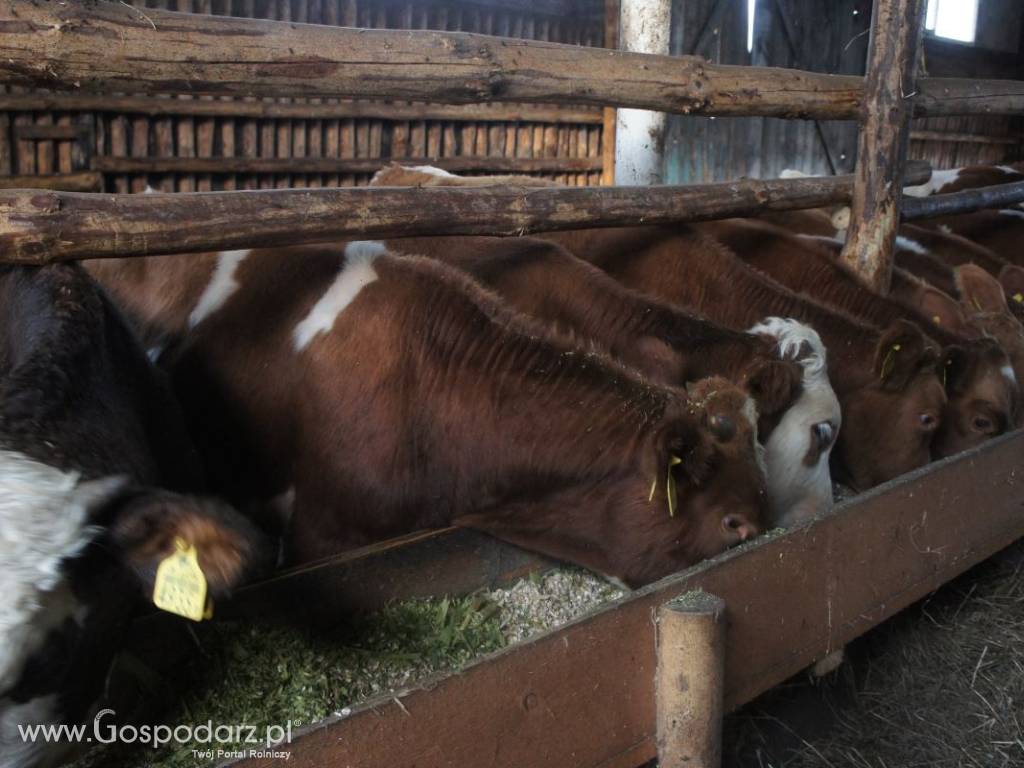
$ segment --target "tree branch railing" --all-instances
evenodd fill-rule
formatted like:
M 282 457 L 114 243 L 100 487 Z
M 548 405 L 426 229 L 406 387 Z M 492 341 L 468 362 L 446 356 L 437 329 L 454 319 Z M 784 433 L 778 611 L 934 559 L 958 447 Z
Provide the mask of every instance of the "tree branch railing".
M 138 9 L 111 2 L 61 4 L 1 0 L 0 9 L 0 84 L 86 92 L 169 93 L 408 100 L 446 103 L 515 102 L 624 107 L 688 114 L 830 119 L 858 119 L 864 95 L 864 78 L 775 68 L 717 65 L 693 56 L 662 56 L 464 33 L 357 29 Z M 1024 83 L 1010 80 L 921 79 L 914 100 L 914 115 L 1001 114 L 1024 112 Z
M 765 210 L 786 210 L 842 204 L 850 200 L 853 176 L 839 176 L 662 187 L 615 187 L 363 188 L 293 189 L 203 193 L 94 195 L 34 190 L 0 190 L 0 262 L 32 264 L 88 258 L 141 256 L 320 242 L 347 237 L 391 237 L 437 235 L 521 235 L 529 232 L 694 221 L 753 215 Z M 924 165 L 913 164 L 907 183 L 923 183 L 930 173 Z

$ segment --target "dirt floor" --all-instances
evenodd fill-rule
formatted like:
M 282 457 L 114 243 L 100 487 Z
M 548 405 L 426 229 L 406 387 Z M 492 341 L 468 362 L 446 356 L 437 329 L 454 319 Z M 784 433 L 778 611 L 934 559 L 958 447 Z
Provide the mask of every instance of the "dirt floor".
M 855 642 L 847 650 L 848 662 L 829 677 L 815 682 L 803 674 L 755 701 L 727 720 L 724 738 L 726 768 L 1004 768 L 1024 765 L 1024 543 L 1019 542 Z

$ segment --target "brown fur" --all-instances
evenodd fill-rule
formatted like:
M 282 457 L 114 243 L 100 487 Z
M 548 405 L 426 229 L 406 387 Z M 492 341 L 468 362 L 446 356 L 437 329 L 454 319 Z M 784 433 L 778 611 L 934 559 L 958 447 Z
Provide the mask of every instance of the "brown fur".
M 923 328 L 947 350 L 957 348 L 958 364 L 947 366 L 944 377 L 949 398 L 938 433 L 936 454 L 942 456 L 974 446 L 1015 426 L 1014 416 L 1018 394 L 1017 387 L 1002 375 L 1001 370 L 1010 360 L 990 341 L 977 339 L 979 335 L 965 323 L 958 328 L 934 323 L 936 314 L 924 314 L 917 307 L 871 291 L 837 259 L 839 245 L 799 237 L 770 224 L 741 220 L 731 220 L 700 225 L 700 229 L 712 235 L 745 261 L 792 290 L 800 290 L 878 327 L 885 327 L 905 319 Z M 989 424 L 985 430 L 958 431 L 955 437 L 943 434 L 948 424 Z M 902 282 L 902 275 L 896 275 L 896 282 Z
M 725 247 L 690 227 L 653 227 L 554 233 L 547 236 L 631 286 L 706 315 L 717 322 L 736 328 L 749 327 L 769 315 L 794 317 L 815 327 L 828 347 L 830 380 L 843 407 L 844 423 L 833 457 L 838 475 L 857 488 L 868 488 L 929 461 L 930 443 L 946 400 L 938 374 L 939 348 L 915 326 L 902 322 L 883 332 L 793 293 L 746 265 Z M 896 343 L 904 349 L 882 370 L 877 360 Z M 922 426 L 925 414 L 933 421 Z
M 344 261 L 341 248 L 324 246 L 252 252 L 235 273 L 241 287 L 225 305 L 190 333 L 173 366 L 175 380 L 207 458 L 214 459 L 220 485 L 235 492 L 256 489 L 265 496 L 296 488 L 289 547 L 292 559 L 302 561 L 419 528 L 452 524 L 467 525 L 635 583 L 651 580 L 715 553 L 753 533 L 763 524 L 765 486 L 755 456 L 754 431 L 737 409 L 744 396 L 723 379 L 712 382 L 717 394 L 689 400 L 683 392 L 650 385 L 599 354 L 580 351 L 507 307 L 459 271 L 432 260 L 384 255 L 372 262 L 379 279 L 364 287 L 327 332 L 296 353 L 291 333 L 331 283 Z M 668 516 L 664 479 L 671 453 L 684 459 L 674 470 L 680 497 L 675 517 Z M 731 441 L 718 437 L 710 417 L 737 425 Z M 651 481 L 661 478 L 660 495 L 648 503 Z M 182 295 L 182 303 L 193 307 L 197 296 Z M 116 269 L 107 268 L 106 280 L 117 282 Z M 209 273 L 202 257 L 194 268 Z
M 463 269 L 524 313 L 571 331 L 577 338 L 594 340 L 617 357 L 659 383 L 676 385 L 710 376 L 723 376 L 746 388 L 757 402 L 759 413 L 769 418 L 789 408 L 801 389 L 802 369 L 797 362 L 780 360 L 774 340 L 731 330 L 630 289 L 555 244 L 540 239 L 459 237 L 394 240 L 387 243 L 393 251 L 437 258 Z

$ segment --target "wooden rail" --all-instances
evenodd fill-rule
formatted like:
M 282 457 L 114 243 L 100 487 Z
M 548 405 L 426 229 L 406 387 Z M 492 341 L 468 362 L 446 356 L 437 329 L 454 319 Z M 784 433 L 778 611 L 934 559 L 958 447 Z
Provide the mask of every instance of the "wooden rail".
M 695 57 L 658 56 L 464 33 L 355 29 L 227 17 L 180 14 L 107 2 L 62 4 L 1 0 L 0 11 L 0 83 L 63 90 L 144 93 L 203 93 L 242 96 L 332 97 L 465 103 L 513 101 L 624 107 L 709 115 L 759 115 L 794 118 L 857 119 L 864 93 L 864 78 L 784 69 L 716 65 Z M 914 105 L 916 115 L 1024 112 L 1024 82 L 932 79 L 921 81 Z
M 840 176 L 786 180 L 748 181 L 690 186 L 578 188 L 434 188 L 300 189 L 174 194 L 124 195 L 94 195 L 31 190 L 0 191 L 0 262 L 36 264 L 75 259 L 150 255 L 319 242 L 345 237 L 416 236 L 440 234 L 519 235 L 535 231 L 567 230 L 580 227 L 667 223 L 752 215 L 761 211 L 820 207 L 849 201 L 853 177 Z M 922 167 L 906 183 L 920 183 L 929 176 Z
M 950 579 L 1024 535 L 1024 494 L 1018 457 L 1024 448 L 1024 433 L 1016 432 L 898 479 L 838 507 L 834 513 L 782 536 L 765 538 L 637 592 L 539 638 L 482 660 L 463 672 L 360 705 L 349 718 L 337 717 L 302 730 L 292 744 L 289 765 L 312 768 L 327 765 L 346 765 L 354 768 L 460 766 L 563 768 L 568 765 L 631 768 L 655 757 L 655 610 L 669 600 L 698 588 L 723 599 L 727 608 L 724 709 L 733 710 L 876 625 Z M 235 765 L 253 768 L 272 765 L 270 761 L 250 760 Z M 295 599 L 308 600 L 305 584 Z
M 0 94 L 0 111 L 87 112 L 105 112 L 163 117 L 173 115 L 196 117 L 245 117 L 261 119 L 359 119 L 493 122 L 527 122 L 585 124 L 601 124 L 603 118 L 601 110 L 583 107 L 561 107 L 525 104 L 396 104 L 366 101 L 331 103 L 286 103 L 249 99 L 196 100 L 113 94 L 102 95 L 60 92 L 49 93 Z

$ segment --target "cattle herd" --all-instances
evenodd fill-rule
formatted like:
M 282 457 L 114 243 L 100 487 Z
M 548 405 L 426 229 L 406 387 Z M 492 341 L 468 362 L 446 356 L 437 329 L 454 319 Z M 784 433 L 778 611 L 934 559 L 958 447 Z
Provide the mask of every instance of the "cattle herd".
M 1018 427 L 1024 359 L 1024 210 L 1012 209 L 949 217 L 901 228 L 891 294 L 874 294 L 837 260 L 845 225 L 837 211 L 813 210 L 702 224 L 570 231 L 528 238 L 436 237 L 0 268 L 0 754 L 0 767 L 53 764 L 52 745 L 22 741 L 17 724 L 83 722 L 95 704 L 126 624 L 146 608 L 160 563 L 184 544 L 192 549 L 214 598 L 276 565 L 302 563 L 418 529 L 452 525 L 472 528 L 638 587 L 774 528 L 794 526 L 831 508 L 835 481 L 858 492 Z M 945 171 L 906 193 L 924 195 L 1024 178 L 1013 166 Z M 465 179 L 435 169 L 389 166 L 376 175 L 374 185 L 417 186 L 522 183 L 516 178 Z

